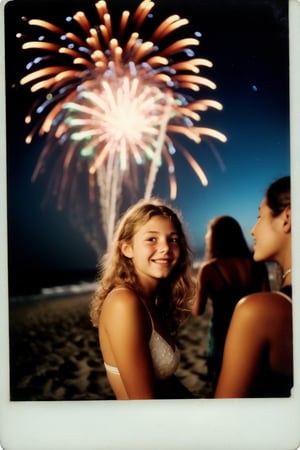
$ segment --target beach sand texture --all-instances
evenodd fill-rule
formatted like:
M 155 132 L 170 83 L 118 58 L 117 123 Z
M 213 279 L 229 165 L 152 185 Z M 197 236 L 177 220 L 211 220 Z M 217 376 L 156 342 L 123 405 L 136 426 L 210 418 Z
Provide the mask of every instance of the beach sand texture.
M 108 383 L 98 343 L 97 330 L 91 326 L 88 310 L 91 294 L 83 294 L 58 298 L 44 299 L 38 301 L 16 302 L 11 302 L 9 319 L 10 329 L 10 397 L 12 401 L 91 400 L 113 400 L 114 396 Z M 181 362 L 176 374 L 183 384 L 198 398 L 212 398 L 211 386 L 206 377 L 206 364 L 207 334 L 210 311 L 208 307 L 206 313 L 199 317 L 190 317 L 181 328 L 178 339 L 178 346 L 181 352 Z

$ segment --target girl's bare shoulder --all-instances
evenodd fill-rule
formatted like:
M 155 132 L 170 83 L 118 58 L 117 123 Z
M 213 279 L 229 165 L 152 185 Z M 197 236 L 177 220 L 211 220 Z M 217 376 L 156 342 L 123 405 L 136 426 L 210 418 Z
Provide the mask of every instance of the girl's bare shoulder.
M 216 264 L 216 259 L 214 258 L 202 262 L 199 268 L 199 272 L 202 276 L 205 275 L 205 276 L 210 273 L 213 269 L 215 262 Z
M 111 311 L 117 309 L 124 309 L 130 308 L 140 303 L 138 296 L 133 290 L 127 287 L 117 287 L 109 293 L 104 301 L 103 306 L 103 310 Z
M 241 314 L 246 313 L 273 314 L 277 312 L 280 314 L 285 310 L 290 312 L 291 308 L 291 304 L 287 298 L 279 292 L 273 291 L 274 292 L 266 291 L 251 294 L 246 296 L 239 301 L 236 307 L 236 311 Z
M 100 317 L 100 328 L 104 329 L 111 334 L 121 327 L 130 330 L 136 330 L 143 329 L 147 337 L 151 331 L 151 323 L 149 319 L 149 315 L 142 301 L 134 291 L 128 288 L 124 288 L 120 289 L 118 288 L 111 291 L 105 300 L 103 306 Z

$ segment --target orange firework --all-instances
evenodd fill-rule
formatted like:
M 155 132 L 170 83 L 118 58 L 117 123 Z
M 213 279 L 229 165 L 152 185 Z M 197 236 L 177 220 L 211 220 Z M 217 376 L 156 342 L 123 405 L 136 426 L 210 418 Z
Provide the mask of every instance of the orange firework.
M 26 123 L 36 122 L 26 140 L 29 144 L 36 132 L 47 137 L 33 176 L 33 180 L 47 165 L 49 160 L 55 159 L 55 193 L 58 197 L 58 205 L 63 208 L 67 187 L 73 185 L 77 170 L 86 170 L 91 200 L 97 197 L 100 202 L 101 215 L 107 242 L 111 240 L 116 219 L 123 186 L 136 179 L 135 166 L 142 166 L 145 171 L 145 198 L 151 197 L 158 169 L 164 160 L 168 168 L 171 200 L 175 198 L 177 193 L 174 156 L 176 149 L 182 153 L 203 184 L 207 184 L 207 178 L 197 161 L 187 150 L 176 147 L 175 136 L 181 135 L 199 144 L 204 135 L 226 142 L 226 137 L 216 130 L 199 126 L 200 114 L 209 108 L 222 109 L 222 105 L 217 101 L 208 99 L 194 99 L 193 95 L 203 87 L 215 89 L 216 85 L 210 80 L 200 75 L 200 67 L 212 67 L 212 63 L 206 59 L 196 57 L 192 48 L 199 46 L 199 40 L 193 36 L 176 39 L 176 31 L 188 24 L 188 20 L 175 14 L 168 17 L 155 28 L 145 40 L 141 36 L 143 26 L 155 3 L 149 0 L 142 1 L 134 12 L 123 11 L 119 20 L 117 36 L 113 35 L 112 19 L 105 1 L 101 0 L 95 4 L 100 24 L 92 26 L 84 11 L 77 12 L 68 26 L 74 26 L 74 31 L 67 31 L 47 21 L 36 19 L 28 20 L 29 25 L 48 32 L 49 39 L 24 42 L 22 49 L 31 49 L 47 55 L 47 65 L 43 64 L 43 56 L 30 65 L 30 73 L 21 79 L 21 85 L 29 85 L 32 92 L 39 95 L 38 103 L 26 118 Z M 174 36 L 174 41 L 170 43 L 169 35 Z M 95 188 L 100 193 L 95 196 Z M 31 70 L 37 64 L 37 70 Z

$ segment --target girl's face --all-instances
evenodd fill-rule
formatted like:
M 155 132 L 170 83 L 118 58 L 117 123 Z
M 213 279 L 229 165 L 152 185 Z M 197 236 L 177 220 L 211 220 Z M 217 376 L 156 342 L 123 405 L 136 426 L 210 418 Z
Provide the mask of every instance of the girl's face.
M 280 255 L 285 245 L 284 220 L 284 212 L 276 217 L 272 217 L 272 211 L 264 199 L 260 205 L 258 219 L 251 231 L 251 234 L 254 239 L 254 259 L 257 261 L 280 261 Z
M 123 243 L 122 247 L 122 251 L 125 256 L 132 259 L 136 271 L 141 283 L 153 286 L 153 281 L 157 282 L 168 277 L 178 261 L 180 255 L 179 236 L 177 231 L 173 223 L 169 218 L 162 216 L 154 216 L 145 224 L 138 228 L 131 243 Z

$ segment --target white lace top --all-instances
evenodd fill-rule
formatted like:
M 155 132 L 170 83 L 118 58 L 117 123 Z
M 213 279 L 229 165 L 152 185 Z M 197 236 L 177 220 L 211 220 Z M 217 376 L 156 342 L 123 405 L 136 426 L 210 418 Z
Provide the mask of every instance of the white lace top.
M 176 346 L 174 351 L 171 346 L 153 327 L 151 337 L 149 341 L 149 346 L 153 364 L 155 375 L 157 378 L 162 379 L 166 378 L 174 374 L 179 364 L 180 358 L 180 352 Z
M 172 346 L 155 330 L 152 318 L 150 313 L 145 303 L 143 302 L 148 312 L 151 321 L 152 327 L 152 331 L 149 342 L 149 347 L 152 359 L 154 370 L 155 376 L 159 379 L 165 379 L 174 374 L 179 364 L 180 358 L 180 353 L 177 347 L 175 345 L 175 350 L 173 350 Z M 118 368 L 107 364 L 104 361 L 104 365 L 107 371 L 116 375 L 120 375 Z

